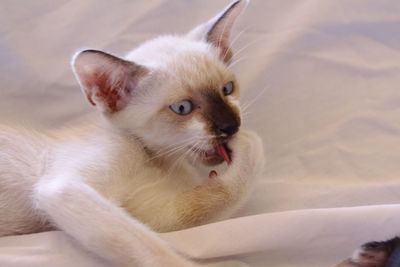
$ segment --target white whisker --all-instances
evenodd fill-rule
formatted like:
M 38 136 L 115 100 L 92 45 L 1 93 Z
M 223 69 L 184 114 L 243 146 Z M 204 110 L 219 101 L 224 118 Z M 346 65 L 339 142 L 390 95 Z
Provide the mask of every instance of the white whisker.
M 192 161 L 193 165 L 195 163 L 200 154 L 204 154 L 205 152 L 204 153 L 204 149 L 203 147 L 208 143 L 203 141 L 199 143 L 198 147 L 197 147 L 193 150 L 197 153 L 193 154 L 195 155 Z
M 243 60 L 248 59 L 248 57 L 243 57 L 241 58 L 240 58 L 236 60 L 231 63 L 230 63 L 228 67 L 231 68 L 238 63 Z
M 192 149 L 189 149 L 181 155 L 171 166 L 169 169 L 168 174 L 172 173 L 173 170 L 181 165 L 186 158 L 186 157 L 190 155 L 193 151 Z M 196 147 L 198 145 L 198 141 L 192 146 Z
M 268 88 L 270 88 L 270 86 L 268 85 L 264 87 L 263 90 L 262 90 L 254 97 L 250 100 L 241 105 L 242 112 L 246 112 L 248 108 L 252 105 L 257 101 L 259 100 L 261 96 L 265 93 Z
M 257 42 L 261 40 L 260 38 L 258 39 L 257 39 L 249 43 L 248 43 L 241 48 L 237 51 L 234 53 L 233 58 L 235 58 L 236 57 L 246 49 L 250 47 L 250 46 L 255 44 Z
M 198 138 L 195 136 L 183 140 L 177 143 L 171 144 L 157 151 L 155 156 L 148 159 L 148 161 L 150 161 L 163 156 L 169 156 L 174 154 L 185 148 L 192 142 Z
M 227 56 L 228 52 L 233 46 L 234 44 L 242 34 L 250 28 L 252 27 L 248 26 L 247 27 L 240 31 L 230 43 L 230 45 L 229 45 L 227 50 L 225 52 L 223 58 L 224 61 L 226 57 Z
M 242 111 L 241 116 L 244 118 L 248 117 L 251 113 L 252 112 L 243 112 Z

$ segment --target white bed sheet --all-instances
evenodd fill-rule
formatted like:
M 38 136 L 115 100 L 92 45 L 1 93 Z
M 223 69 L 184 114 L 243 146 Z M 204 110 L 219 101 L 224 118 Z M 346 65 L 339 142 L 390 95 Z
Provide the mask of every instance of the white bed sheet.
M 241 33 L 234 45 L 238 61 L 233 68 L 237 74 L 242 88 L 242 101 L 250 104 L 245 116 L 245 127 L 255 130 L 262 136 L 267 158 L 266 169 L 248 203 L 230 220 L 163 235 L 176 246 L 194 256 L 222 260 L 239 260 L 252 266 L 330 266 L 348 256 L 357 245 L 370 240 L 390 238 L 400 232 L 400 172 L 400 2 L 396 0 L 307 0 L 301 1 L 279 0 L 252 0 L 236 27 L 234 37 Z M 0 5 L 0 122 L 28 124 L 40 128 L 55 127 L 90 117 L 94 112 L 83 97 L 69 67 L 70 56 L 78 49 L 84 47 L 100 48 L 121 55 L 142 42 L 163 33 L 183 33 L 217 13 L 228 1 L 141 0 L 95 1 L 62 0 L 23 1 L 3 0 Z M 86 252 L 61 232 L 54 232 L 0 238 L 0 266 L 101 266 L 101 260 Z

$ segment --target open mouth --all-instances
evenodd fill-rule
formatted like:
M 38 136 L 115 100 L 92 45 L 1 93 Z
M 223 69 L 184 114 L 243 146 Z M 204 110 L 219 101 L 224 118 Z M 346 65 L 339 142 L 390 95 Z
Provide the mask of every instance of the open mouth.
M 205 161 L 211 165 L 222 163 L 224 161 L 226 161 L 228 165 L 229 164 L 231 163 L 231 151 L 227 146 L 227 144 L 220 143 L 222 144 L 220 144 L 215 145 L 212 149 L 206 150 L 199 150 L 195 148 L 191 149 L 195 151 L 200 154 L 201 154 L 204 160 Z

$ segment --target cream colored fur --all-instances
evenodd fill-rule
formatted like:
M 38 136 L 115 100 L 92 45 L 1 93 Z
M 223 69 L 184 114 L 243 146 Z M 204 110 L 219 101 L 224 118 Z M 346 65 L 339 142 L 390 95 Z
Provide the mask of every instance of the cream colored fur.
M 205 152 L 214 149 L 211 142 L 214 138 L 199 115 L 184 118 L 165 107 L 195 93 L 194 88 L 222 87 L 226 82 L 232 81 L 236 84 L 235 78 L 221 55 L 222 48 L 199 38 L 201 29 L 206 32 L 224 13 L 226 18 L 219 20 L 229 26 L 218 30 L 227 30 L 247 3 L 238 1 L 230 5 L 223 13 L 186 36 L 166 36 L 150 41 L 128 54 L 125 59 L 141 66 L 148 70 L 135 86 L 137 90 L 129 101 L 123 94 L 117 104 L 118 112 L 111 112 L 99 94 L 92 99 L 103 115 L 96 123 L 66 131 L 42 133 L 7 127 L 0 128 L 0 236 L 30 233 L 52 229 L 61 229 L 90 251 L 102 257 L 115 266 L 197 266 L 194 260 L 187 259 L 158 237 L 154 231 L 168 231 L 181 229 L 226 218 L 242 203 L 249 191 L 254 180 L 261 172 L 264 160 L 261 140 L 256 134 L 241 129 L 229 140 L 228 145 L 232 151 L 232 163 L 225 172 L 211 178 L 199 174 L 189 161 L 201 161 Z M 83 89 L 87 89 L 82 77 L 91 74 L 101 58 L 90 55 L 89 62 L 79 70 L 81 57 L 79 52 L 73 60 L 73 66 Z M 109 71 L 111 84 L 116 84 L 125 72 L 124 67 L 111 68 L 101 65 L 105 72 Z M 226 97 L 226 102 L 238 109 L 237 92 Z M 119 86 L 131 83 L 127 77 Z M 228 14 L 229 8 L 235 11 Z

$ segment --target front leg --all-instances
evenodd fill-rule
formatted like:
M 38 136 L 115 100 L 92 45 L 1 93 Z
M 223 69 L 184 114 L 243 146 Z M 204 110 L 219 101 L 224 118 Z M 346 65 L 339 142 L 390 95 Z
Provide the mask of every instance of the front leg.
M 114 266 L 196 266 L 182 257 L 171 248 L 152 231 L 136 219 L 132 218 L 122 209 L 114 205 L 95 191 L 94 189 L 83 183 L 77 182 L 59 182 L 59 180 L 55 180 L 48 182 L 44 182 L 38 185 L 34 197 L 40 211 L 44 213 L 48 218 L 58 229 L 62 230 L 75 239 L 88 250 L 107 260 Z
M 262 171 L 264 163 L 264 158 L 262 141 L 254 132 L 242 131 L 231 141 L 230 147 L 232 150 L 232 162 L 227 171 L 221 175 L 210 174 L 210 178 L 203 184 L 191 190 L 183 192 L 175 197 L 172 203 L 176 211 L 179 228 L 186 228 L 210 222 L 222 218 L 230 216 L 233 211 L 242 203 L 252 186 L 255 179 Z

